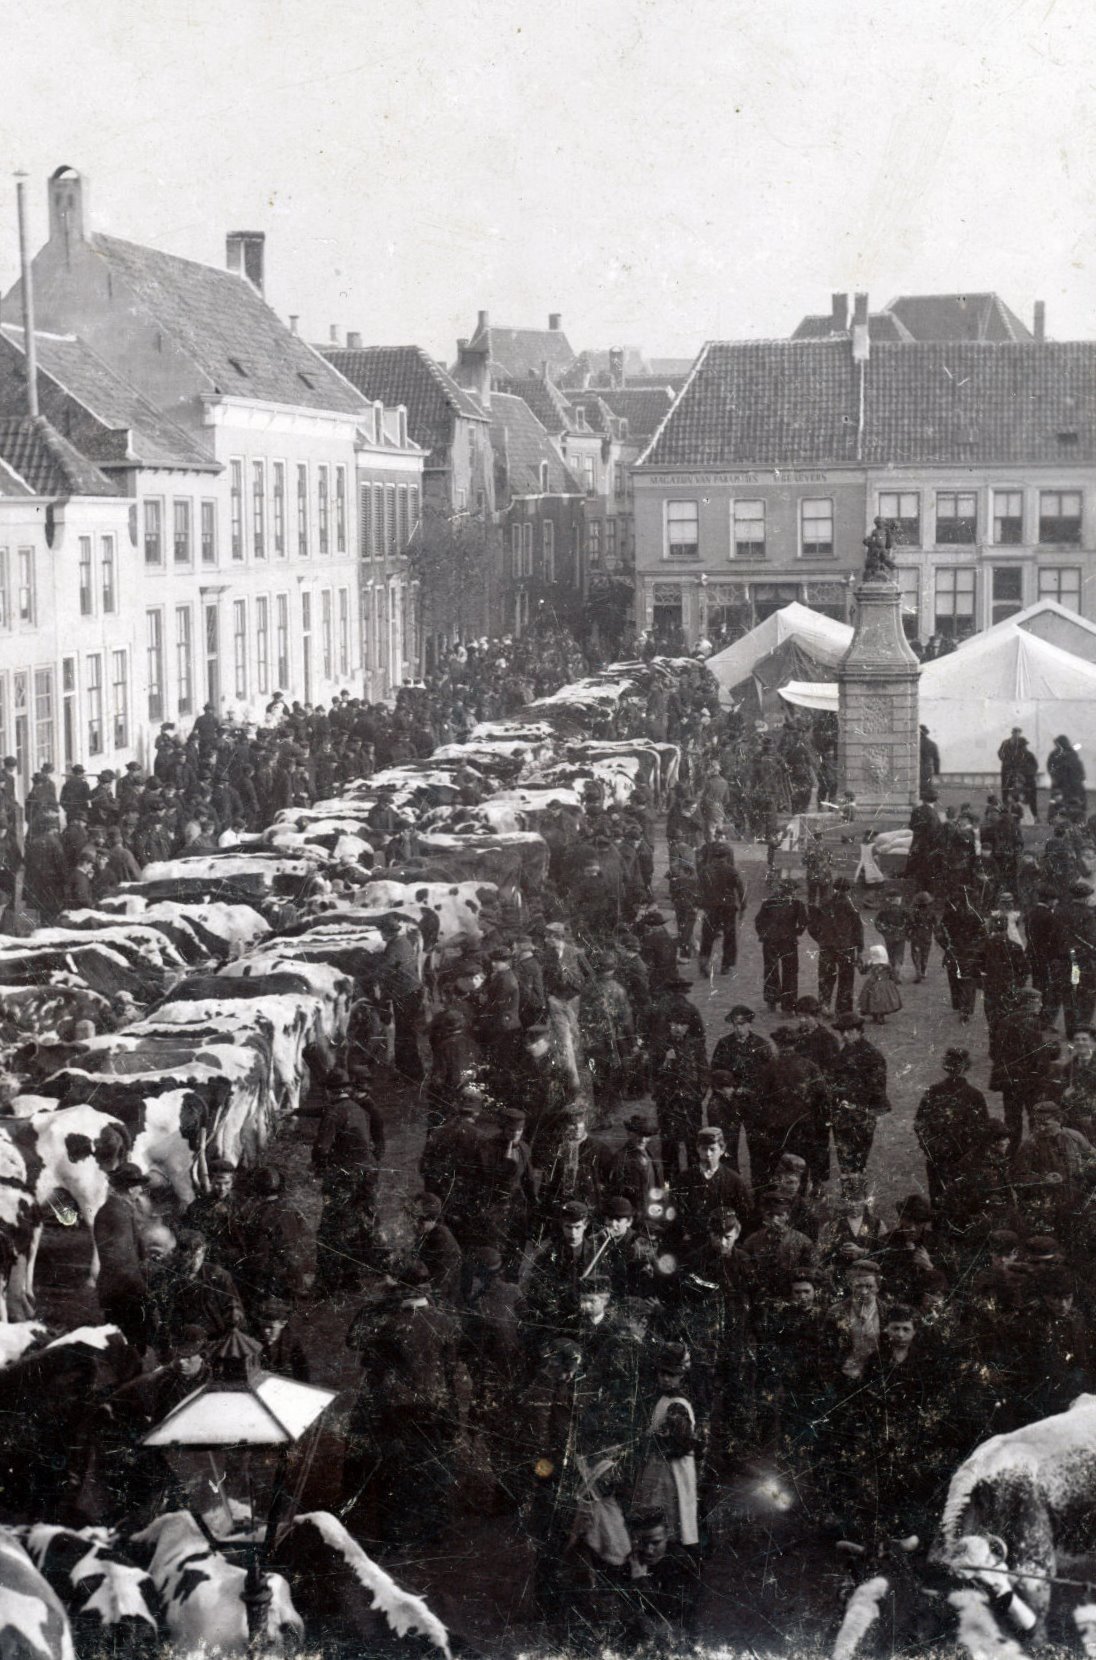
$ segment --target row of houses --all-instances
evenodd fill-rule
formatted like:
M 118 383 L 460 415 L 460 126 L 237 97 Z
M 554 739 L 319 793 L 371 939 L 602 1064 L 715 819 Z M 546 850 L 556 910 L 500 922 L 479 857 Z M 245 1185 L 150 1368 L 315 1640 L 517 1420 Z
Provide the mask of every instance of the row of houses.
M 49 236 L 0 307 L 0 754 L 15 754 L 24 783 L 46 762 L 98 771 L 148 759 L 164 722 L 186 729 L 205 704 L 243 720 L 260 718 L 276 692 L 303 703 L 327 702 L 344 690 L 380 700 L 439 659 L 454 638 L 562 625 L 621 627 L 633 591 L 622 575 L 634 557 L 630 468 L 673 399 L 673 376 L 624 389 L 621 354 L 595 362 L 572 352 L 556 316 L 547 330 L 491 331 L 485 313 L 449 371 L 420 347 L 362 347 L 357 337 L 314 347 L 264 301 L 264 235 L 230 232 L 223 270 L 93 230 L 87 179 L 63 166 L 48 181 Z
M 866 295 L 834 295 L 830 316 L 805 318 L 790 339 L 708 343 L 673 406 L 633 469 L 637 625 L 688 641 L 740 632 L 793 599 L 844 620 L 849 614 L 866 531 L 877 515 L 893 525 L 906 628 L 911 637 L 964 637 L 1047 597 L 1096 620 L 1096 343 L 1047 341 L 1044 309 L 1037 304 L 1030 330 L 996 295 L 906 297 L 873 314 Z

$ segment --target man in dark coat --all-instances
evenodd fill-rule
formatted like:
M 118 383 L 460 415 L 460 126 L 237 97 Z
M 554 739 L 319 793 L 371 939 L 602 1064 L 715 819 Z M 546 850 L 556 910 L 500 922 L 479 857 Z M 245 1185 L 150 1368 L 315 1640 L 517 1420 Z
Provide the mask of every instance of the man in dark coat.
M 530 1235 L 536 1208 L 536 1180 L 528 1145 L 524 1138 L 525 1114 L 520 1109 L 510 1108 L 501 1112 L 496 1133 L 483 1141 L 479 1150 L 478 1215 L 474 1225 L 478 1243 L 496 1245 L 502 1252 L 507 1271 L 513 1270 Z
M 1009 1133 L 1013 1153 L 1018 1148 L 1023 1134 L 1024 1112 L 1030 1113 L 1033 1104 L 1048 1092 L 1047 1087 L 1057 1049 L 1057 1044 L 1050 1040 L 1040 1017 L 1040 997 L 1033 987 L 1021 991 L 1018 1004 L 1006 1019 L 999 1021 L 991 1033 L 991 1060 L 990 1089 L 1002 1093 L 1004 1117 Z
M 26 836 L 24 859 L 24 896 L 28 904 L 38 911 L 44 923 L 51 923 L 65 906 L 68 871 L 56 817 L 42 817 L 37 821 L 39 828 Z
M 1004 802 L 1015 796 L 1031 809 L 1033 817 L 1037 818 L 1036 786 L 1038 769 L 1037 759 L 1029 749 L 1027 740 L 1019 728 L 1013 728 L 1010 738 L 1005 740 L 999 747 L 998 756 L 1001 766 L 1001 795 Z
M 238 1224 L 240 1239 L 237 1280 L 248 1308 L 255 1309 L 263 1299 L 273 1297 L 291 1305 L 303 1296 L 312 1282 L 311 1231 L 302 1213 L 284 1192 L 284 1177 L 281 1171 L 266 1164 L 253 1171 L 250 1182 L 252 1196 L 241 1208 Z
M 828 1009 L 836 987 L 836 1014 L 848 1013 L 852 1008 L 856 969 L 864 945 L 863 922 L 851 898 L 851 884 L 847 878 L 839 877 L 834 883 L 830 894 L 810 912 L 808 925 L 811 935 L 819 946 L 818 969 L 818 998 L 823 1008 Z
M 650 1044 L 652 1092 L 658 1116 L 663 1162 L 671 1175 L 681 1167 L 681 1161 L 693 1163 L 707 1077 L 706 1040 L 702 1016 L 689 999 L 692 983 L 679 975 L 668 982 L 654 1004 Z
M 442 1219 L 443 1203 L 435 1193 L 423 1192 L 410 1200 L 407 1207 L 414 1230 L 412 1253 L 428 1270 L 433 1294 L 439 1306 L 450 1308 L 457 1306 L 461 1298 L 463 1254 L 455 1237 Z
M 290 1305 L 281 1299 L 271 1297 L 263 1300 L 256 1309 L 255 1318 L 256 1333 L 262 1346 L 260 1360 L 262 1369 L 277 1376 L 288 1377 L 303 1383 L 311 1382 L 311 1366 L 306 1350 L 290 1323 L 292 1312 Z
M 500 1099 L 506 1098 L 511 1075 L 522 1049 L 521 994 L 519 982 L 512 969 L 510 948 L 501 943 L 489 947 L 490 971 L 480 994 L 480 1017 L 476 1034 L 487 1057 L 490 1070 L 492 1092 Z
M 984 1095 L 966 1080 L 965 1073 L 970 1069 L 970 1054 L 965 1048 L 946 1049 L 942 1063 L 945 1079 L 930 1086 L 921 1099 L 915 1113 L 914 1128 L 918 1143 L 925 1158 L 929 1199 L 934 1208 L 939 1207 L 961 1161 L 984 1143 L 989 1124 L 989 1114 Z
M 1025 918 L 1028 962 L 1032 986 L 1040 992 L 1042 999 L 1042 1013 L 1048 1025 L 1056 1024 L 1064 987 L 1055 971 L 1055 961 L 1060 955 L 1060 937 L 1056 917 L 1057 892 L 1050 885 L 1041 885 L 1037 891 L 1036 903 L 1028 911 Z
M 206 1261 L 206 1240 L 197 1230 L 181 1228 L 176 1231 L 176 1252 L 163 1266 L 152 1287 L 158 1327 L 157 1346 L 162 1350 L 170 1350 L 184 1327 L 201 1326 L 210 1340 L 225 1336 L 235 1327 L 243 1324 L 243 1308 L 234 1280 L 226 1269 Z
M 428 1136 L 420 1160 L 420 1169 L 424 1187 L 438 1196 L 442 1202 L 444 1219 L 459 1241 L 465 1240 L 477 1205 L 481 1147 L 484 1138 L 476 1123 L 484 1104 L 482 1092 L 473 1084 L 465 1084 L 454 1102 L 453 1116 Z
M 379 1163 L 384 1151 L 383 1121 L 371 1098 L 364 1092 L 353 1092 L 344 1074 L 338 1074 L 313 1147 L 312 1162 L 322 1181 L 324 1203 L 316 1236 L 317 1252 L 317 1285 L 329 1290 L 352 1289 L 360 1284 L 362 1272 L 372 1260 L 376 1216 L 375 1207 Z
M 66 821 L 71 821 L 74 812 L 82 809 L 86 818 L 91 796 L 91 788 L 87 781 L 84 767 L 78 763 L 71 767 L 69 775 L 61 789 L 59 804 L 66 817 Z
M 361 1354 L 363 1381 L 351 1412 L 343 1471 L 344 1513 L 372 1509 L 376 1520 L 365 1532 L 388 1542 L 420 1545 L 438 1539 L 447 1524 L 453 1480 L 452 1460 L 469 1383 L 459 1356 L 461 1334 L 458 1319 L 434 1305 L 425 1265 L 412 1260 L 399 1273 L 398 1282 L 386 1304 L 366 1307 L 352 1325 L 346 1343 Z
M 710 1065 L 713 1094 L 708 1103 L 708 1122 L 723 1129 L 730 1164 L 737 1170 L 739 1129 L 744 1127 L 752 1172 L 766 1157 L 761 1144 L 753 1140 L 753 1127 L 758 1120 L 761 1093 L 773 1052 L 769 1043 L 750 1029 L 756 1014 L 746 1004 L 735 1004 L 725 1018 L 731 1029 L 714 1046 Z
M 783 879 L 777 892 L 762 901 L 753 923 L 762 947 L 764 975 L 763 996 L 768 1007 L 774 1010 L 778 1001 L 785 1012 L 793 1010 L 798 993 L 798 941 L 808 924 L 807 908 L 797 896 L 797 884 L 789 879 Z
M 567 1105 L 544 1129 L 538 1151 L 533 1154 L 541 1175 L 538 1199 L 542 1215 L 551 1214 L 567 1201 L 579 1200 L 595 1212 L 600 1209 L 602 1198 L 608 1191 L 608 1174 L 612 1159 L 605 1144 L 589 1134 L 587 1108 L 578 1102 Z
M 590 1230 L 590 1212 L 588 1206 L 578 1200 L 569 1200 L 560 1205 L 552 1221 L 552 1232 L 531 1256 L 523 1282 L 525 1298 L 524 1324 L 530 1340 L 538 1350 L 550 1338 L 575 1333 L 579 1317 L 579 1296 L 581 1287 L 593 1269 L 597 1243 Z
M 724 841 L 715 841 L 702 849 L 698 864 L 699 899 L 701 914 L 701 931 L 699 953 L 700 973 L 707 975 L 713 950 L 717 940 L 722 937 L 721 973 L 727 974 L 734 969 L 737 959 L 737 923 L 746 906 L 746 891 L 741 877 L 735 867 L 732 848 Z
M 135 1165 L 127 1161 L 109 1175 L 110 1193 L 96 1215 L 93 1231 L 94 1242 L 99 1254 L 100 1268 L 96 1289 L 104 1319 L 116 1325 L 138 1354 L 144 1355 L 151 1337 L 151 1326 L 144 1244 L 134 1197 L 149 1186 L 149 1177 Z
M 636 1111 L 624 1123 L 626 1141 L 609 1166 L 607 1182 L 609 1192 L 627 1197 L 632 1204 L 639 1228 L 646 1225 L 653 1192 L 663 1189 L 664 1181 L 661 1154 L 657 1156 L 650 1151 L 649 1142 L 659 1134 L 658 1121 L 648 1113 Z
M 724 1160 L 725 1144 L 722 1130 L 715 1126 L 699 1129 L 695 1161 L 676 1182 L 674 1191 L 677 1214 L 674 1227 L 675 1234 L 688 1245 L 699 1245 L 708 1237 L 712 1216 L 717 1212 L 734 1210 L 747 1230 L 753 1216 L 753 1200 L 748 1183 Z
M 376 980 L 382 997 L 391 1003 L 394 1027 L 393 1064 L 397 1072 L 414 1083 L 423 1079 L 423 1069 L 418 1047 L 418 1033 L 422 1010 L 422 989 L 416 965 L 414 947 L 396 917 L 388 915 L 380 918 L 377 926 L 386 943 L 376 971 Z
M 198 1194 L 183 1214 L 183 1224 L 201 1233 L 207 1241 L 207 1259 L 234 1272 L 239 1260 L 242 1245 L 240 1200 L 235 1190 L 237 1166 L 231 1161 L 218 1156 L 208 1160 L 209 1191 Z
M 859 1174 L 864 1171 L 872 1145 L 877 1117 L 890 1110 L 887 1088 L 887 1065 L 884 1055 L 863 1037 L 863 1018 L 855 1012 L 838 1016 L 833 1025 L 842 1042 L 841 1052 L 834 1058 L 829 1075 L 834 1142 L 841 1172 Z
M 751 1154 L 751 1179 L 755 1192 L 767 1187 L 782 1153 L 789 1150 L 806 1160 L 819 1137 L 819 1125 L 825 1123 L 827 1098 L 825 1081 L 815 1064 L 795 1051 L 799 1032 L 793 1027 L 779 1027 L 771 1035 L 777 1051 L 767 1070 L 760 1088 L 754 1129 L 747 1131 Z
M 1096 1011 L 1096 911 L 1090 903 L 1093 891 L 1091 884 L 1083 880 L 1077 880 L 1070 885 L 1068 897 L 1059 902 L 1056 914 L 1056 923 L 1060 941 L 1060 956 L 1064 959 L 1068 951 L 1072 972 L 1065 979 L 1065 1029 L 1067 1038 L 1071 1038 L 1078 1027 L 1091 1025 Z
M 114 792 L 113 786 L 116 775 L 112 769 L 106 769 L 98 775 L 97 786 L 90 796 L 88 805 L 89 825 L 105 828 L 120 821 L 120 810 Z
M 936 938 L 942 950 L 949 983 L 952 1008 L 958 1013 L 962 1023 L 967 1023 L 972 1015 L 981 979 L 982 954 L 986 935 L 985 922 L 965 889 L 958 896 L 949 900 L 937 923 Z
M 647 967 L 651 996 L 655 997 L 668 981 L 677 977 L 677 948 L 667 928 L 664 915 L 656 909 L 648 912 L 641 916 L 637 925 L 642 929 L 640 936 L 640 952 Z

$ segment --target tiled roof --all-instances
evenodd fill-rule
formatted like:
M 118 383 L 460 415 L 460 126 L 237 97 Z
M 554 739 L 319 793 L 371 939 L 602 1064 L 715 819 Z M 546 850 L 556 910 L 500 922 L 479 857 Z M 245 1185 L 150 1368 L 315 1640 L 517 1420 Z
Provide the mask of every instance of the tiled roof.
M 518 378 L 541 373 L 543 363 L 547 362 L 550 370 L 558 374 L 573 363 L 575 354 L 562 330 L 514 328 L 502 328 L 491 325 L 485 330 L 478 329 L 469 344 L 473 350 L 480 349 L 486 344 L 491 372 L 496 379 Z
M 323 355 L 366 399 L 382 401 L 386 407 L 406 406 L 409 435 L 428 452 L 426 466 L 438 467 L 447 465 L 454 415 L 483 421 L 487 418 L 477 402 L 425 351 L 418 346 L 357 348 L 326 348 Z
M 900 320 L 886 311 L 869 314 L 869 331 L 872 342 L 890 342 L 911 341 L 914 337 Z M 791 335 L 792 340 L 823 339 L 835 337 L 835 333 L 848 339 L 848 330 L 834 331 L 831 314 L 805 316 Z
M 498 384 L 500 391 L 523 399 L 546 430 L 554 436 L 559 436 L 566 432 L 573 422 L 567 398 L 550 380 L 546 381 L 539 375 L 501 380 Z
M 684 370 L 672 373 L 666 372 L 653 373 L 648 376 L 629 377 L 628 384 L 629 389 L 640 389 L 665 388 L 676 394 L 685 384 L 693 366 L 692 360 Z
M 1092 462 L 1096 457 L 1096 343 L 916 343 L 872 345 L 865 373 L 865 419 L 862 454 L 865 464 Z M 692 376 L 641 462 L 651 466 L 794 465 L 855 462 L 858 405 L 857 374 L 847 338 L 821 341 L 715 342 L 704 349 Z
M 652 437 L 659 423 L 668 412 L 673 401 L 673 395 L 665 386 L 637 388 L 605 389 L 598 394 L 614 415 L 627 421 L 629 441 L 647 441 Z
M 0 417 L 0 460 L 38 497 L 59 497 L 75 495 L 110 496 L 117 494 L 114 484 L 53 428 L 44 416 L 13 415 Z
M 912 339 L 922 342 L 973 341 L 1030 341 L 1033 337 L 1031 331 L 994 292 L 965 295 L 902 296 L 888 304 L 886 310 L 903 324 Z
M 76 336 L 36 332 L 40 403 L 52 405 L 49 411 L 54 426 L 72 438 L 79 425 L 78 446 L 87 457 L 102 466 L 135 461 L 151 466 L 209 468 L 215 466 L 211 451 L 160 412 Z M 23 373 L 23 330 L 6 324 L 0 331 L 0 349 L 14 354 Z M 93 421 L 81 420 L 70 400 L 93 417 Z
M 583 494 L 582 487 L 564 465 L 548 433 L 521 397 L 496 392 L 491 395 L 491 436 L 495 459 L 497 498 L 500 502 L 508 497 L 546 494 Z M 543 461 L 548 464 L 548 490 L 542 488 L 540 468 Z
M 101 234 L 89 236 L 88 244 L 128 286 L 147 310 L 221 393 L 257 400 L 355 414 L 361 410 L 361 397 L 306 343 L 289 330 L 248 281 L 236 274 Z
M 587 430 L 611 437 L 616 435 L 618 427 L 612 411 L 602 397 L 601 390 L 588 390 L 582 391 L 572 391 L 567 394 L 572 409 L 581 410 L 584 416 Z

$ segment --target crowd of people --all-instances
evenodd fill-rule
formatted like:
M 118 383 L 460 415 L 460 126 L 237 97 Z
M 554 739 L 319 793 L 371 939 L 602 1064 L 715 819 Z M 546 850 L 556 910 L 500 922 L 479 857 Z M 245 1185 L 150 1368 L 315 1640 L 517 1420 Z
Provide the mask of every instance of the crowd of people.
M 346 1342 L 362 1363 L 342 1471 L 341 1512 L 371 1550 L 436 1542 L 468 1501 L 517 1521 L 535 1554 L 534 1610 L 570 1643 L 639 1642 L 692 1629 L 723 1493 L 747 1467 L 782 1471 L 832 1537 L 929 1534 L 951 1469 L 986 1436 L 1060 1409 L 1096 1379 L 1089 1328 L 1096 1183 L 1096 918 L 1086 873 L 1094 847 L 1075 750 L 1059 738 L 1049 836 L 1039 850 L 1016 732 L 1003 748 L 1001 788 L 983 806 L 941 810 L 930 754 L 906 869 L 871 910 L 821 834 L 808 839 L 800 882 L 768 860 L 762 894 L 751 894 L 735 862 L 734 838 L 775 844 L 787 815 L 833 798 L 827 737 L 792 719 L 772 734 L 719 709 L 710 677 L 655 681 L 637 722 L 605 731 L 680 744 L 682 777 L 667 800 L 640 784 L 624 806 L 589 784 L 581 813 L 548 815 L 545 888 L 493 913 L 482 945 L 449 961 L 424 934 L 424 982 L 396 925 L 353 1009 L 345 1053 L 316 1089 L 312 1166 L 322 1202 L 315 1230 L 274 1160 L 256 1171 L 210 1162 L 207 1190 L 177 1219 L 151 1206 L 142 1172 L 122 1161 L 98 1224 L 101 1308 L 145 1358 L 141 1373 L 107 1408 L 114 1442 L 127 1448 L 205 1373 L 211 1344 L 246 1324 L 270 1369 L 323 1383 L 326 1363 L 299 1336 L 318 1302 L 349 1311 Z M 555 637 L 459 650 L 431 682 L 404 689 L 391 712 L 346 697 L 330 710 L 273 704 L 265 729 L 233 728 L 207 708 L 184 743 L 165 726 L 151 773 L 89 783 L 75 767 L 57 797 L 47 770 L 19 813 L 9 781 L 5 830 L 13 903 L 47 918 L 97 900 L 155 858 L 231 845 L 287 807 L 335 797 L 344 783 L 452 740 L 572 678 L 582 666 L 574 643 Z M 877 1123 L 892 1107 L 881 1027 L 943 962 L 958 1026 L 970 1027 L 981 996 L 999 1116 L 970 1080 L 975 1032 L 946 1048 L 913 1122 L 925 1169 L 885 1226 L 867 1174 Z M 164 1498 L 129 1453 L 116 1462 L 109 1519 Z M 427 1130 L 412 1187 L 386 1156 L 386 1130 L 416 1114 Z M 710 1049 L 696 995 L 722 977 L 735 986 L 725 1030 Z M 382 801 L 377 842 L 414 870 L 414 835 Z M 739 935 L 747 919 L 760 944 L 761 974 L 752 995 L 740 983 Z M 817 985 L 802 986 L 806 942 L 817 954 Z M 782 1018 L 766 1038 L 757 1029 L 762 1005 Z

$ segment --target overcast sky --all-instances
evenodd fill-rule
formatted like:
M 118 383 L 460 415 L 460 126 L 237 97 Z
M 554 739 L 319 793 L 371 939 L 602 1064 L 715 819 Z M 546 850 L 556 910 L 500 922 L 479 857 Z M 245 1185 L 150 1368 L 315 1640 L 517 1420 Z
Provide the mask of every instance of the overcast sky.
M 1028 321 L 1035 298 L 1047 300 L 1049 333 L 1060 339 L 1096 336 L 1096 7 L 1088 0 L 503 0 L 40 0 L 2 7 L 0 154 L 28 172 L 32 246 L 46 235 L 45 178 L 61 162 L 89 176 L 93 228 L 221 264 L 226 228 L 266 230 L 269 299 L 319 340 L 334 321 L 376 343 L 418 342 L 447 359 L 482 307 L 499 323 L 541 326 L 557 310 L 575 349 L 632 343 L 656 355 L 691 355 L 707 337 L 785 336 L 805 311 L 828 311 L 831 289 L 867 289 L 875 308 L 902 292 L 996 290 Z M 13 182 L 0 176 L 0 276 L 6 289 L 18 270 Z

